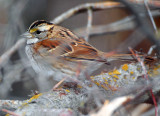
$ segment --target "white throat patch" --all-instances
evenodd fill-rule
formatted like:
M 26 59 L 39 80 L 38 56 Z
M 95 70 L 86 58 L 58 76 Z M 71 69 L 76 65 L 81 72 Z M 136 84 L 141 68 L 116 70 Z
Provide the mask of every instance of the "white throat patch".
M 31 39 L 27 39 L 27 44 L 33 44 L 38 42 L 40 40 L 37 38 L 33 38 Z

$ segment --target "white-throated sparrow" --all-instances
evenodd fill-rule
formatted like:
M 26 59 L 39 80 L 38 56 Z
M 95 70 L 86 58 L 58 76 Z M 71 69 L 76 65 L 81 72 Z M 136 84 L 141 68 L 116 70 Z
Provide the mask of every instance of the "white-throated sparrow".
M 133 59 L 131 55 L 123 55 L 125 54 L 114 55 L 108 56 L 108 54 L 98 50 L 92 46 L 87 42 L 83 39 L 79 38 L 68 29 L 65 28 L 51 23 L 43 20 L 38 20 L 40 21 L 34 21 L 29 28 L 27 33 L 25 33 L 25 37 L 27 38 L 26 53 L 31 62 L 33 69 L 38 73 L 42 73 L 49 76 L 54 76 L 54 79 L 58 81 L 67 76 L 74 77 L 76 73 L 77 69 L 77 68 L 80 64 L 81 70 L 82 72 L 86 70 L 88 74 L 92 72 L 96 69 L 102 64 L 112 60 L 119 59 L 127 58 L 128 59 Z

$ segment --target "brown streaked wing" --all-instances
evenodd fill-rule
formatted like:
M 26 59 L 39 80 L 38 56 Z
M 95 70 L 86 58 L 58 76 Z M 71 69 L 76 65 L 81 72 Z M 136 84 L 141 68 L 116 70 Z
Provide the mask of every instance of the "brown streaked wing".
M 45 39 L 47 40 L 43 40 L 35 44 L 34 45 L 34 49 L 37 53 L 39 50 L 40 49 L 44 48 L 48 50 L 54 49 L 61 44 L 61 41 L 57 40 Z
M 72 52 L 72 46 L 68 44 L 69 43 L 63 40 L 65 39 L 54 38 L 50 38 L 52 39 L 46 39 L 39 42 L 35 44 L 34 45 L 34 49 L 35 51 L 40 53 L 41 54 L 45 55 L 46 56 L 53 56 L 51 55 L 56 56 L 61 56 L 70 52 Z
M 99 52 L 101 51 L 99 51 L 88 43 L 82 39 L 77 40 L 79 41 L 68 39 L 63 39 L 59 38 L 61 39 L 55 38 L 57 39 L 48 39 L 38 42 L 35 47 L 35 50 L 39 50 L 40 47 L 43 46 L 42 48 L 46 48 L 47 51 L 47 53 L 44 53 L 45 57 L 46 56 L 60 57 L 59 56 L 70 58 L 69 59 L 75 58 L 73 59 L 88 60 L 97 60 L 99 57 Z M 42 51 L 42 52 L 46 52 L 46 51 Z M 40 53 L 42 54 L 44 54 L 42 53 Z
M 101 51 L 99 51 L 88 43 L 82 39 L 77 40 L 79 41 L 76 40 L 69 43 L 71 44 L 68 45 L 72 46 L 73 51 L 66 55 L 68 59 L 69 58 L 83 59 L 85 60 L 97 60 L 99 57 L 99 52 Z

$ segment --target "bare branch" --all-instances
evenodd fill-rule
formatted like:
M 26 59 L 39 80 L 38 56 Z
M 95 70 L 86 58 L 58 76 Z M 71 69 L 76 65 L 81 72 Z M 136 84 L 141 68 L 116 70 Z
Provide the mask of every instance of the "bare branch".
M 90 8 L 92 8 L 92 10 L 101 10 L 113 8 L 124 7 L 124 5 L 123 5 L 118 2 L 113 2 L 107 1 L 105 2 L 89 3 L 84 4 L 76 6 L 77 7 L 72 8 L 58 16 L 53 20 L 51 22 L 55 24 L 58 24 L 62 22 L 67 19 L 76 14 L 84 11 L 84 12 L 88 10 Z M 157 2 L 151 0 L 147 3 L 149 3 L 149 5 L 158 6 L 160 6 L 160 2 L 159 1 L 155 1 Z M 139 1 L 131 0 L 130 0 L 131 2 L 139 4 L 144 4 L 143 1 L 137 0 Z
M 117 21 L 110 24 L 102 25 L 95 25 L 91 27 L 93 28 L 90 28 L 90 32 L 89 34 L 90 36 L 93 35 L 112 33 L 121 31 L 130 30 L 136 27 L 135 20 L 134 22 L 134 18 L 133 16 L 129 16 L 127 17 Z M 83 28 L 75 29 L 74 31 L 78 36 L 82 36 L 85 37 L 86 33 L 86 27 L 81 27 Z M 152 15 L 155 17 L 160 15 L 159 11 L 152 11 Z
M 94 10 L 105 9 L 109 8 L 122 7 L 119 3 L 115 2 L 107 2 L 109 1 L 105 2 L 93 3 L 88 3 L 80 5 L 77 6 L 71 9 L 70 9 L 59 16 L 57 17 L 53 20 L 51 22 L 55 24 L 58 24 L 69 18 L 75 14 L 76 14 L 83 11 L 87 11 L 89 9 L 87 8 L 92 8 Z
M 144 3 L 146 7 L 148 14 L 152 23 L 153 27 L 157 34 L 157 28 L 153 18 L 152 14 L 148 5 L 148 4 L 147 0 L 144 0 Z
M 24 45 L 26 40 L 24 39 L 26 38 L 21 38 L 23 39 L 18 40 L 14 46 L 13 46 L 7 51 L 3 54 L 1 55 L 0 60 L 0 66 L 2 66 L 10 57 L 14 52 L 15 54 L 15 50 L 16 52 L 20 47 Z
M 91 8 L 89 8 L 87 14 L 88 12 L 88 19 L 86 33 L 85 40 L 88 41 L 90 34 L 90 30 L 92 27 L 93 17 L 93 13 Z
M 133 100 L 133 96 L 121 96 L 123 97 L 119 97 L 113 100 L 108 104 L 108 101 L 106 101 L 104 105 L 98 112 L 99 113 L 93 114 L 90 115 L 92 116 L 112 116 L 113 112 L 119 107 L 122 105 L 124 104 L 122 103 L 125 103 L 131 100 L 132 98 Z

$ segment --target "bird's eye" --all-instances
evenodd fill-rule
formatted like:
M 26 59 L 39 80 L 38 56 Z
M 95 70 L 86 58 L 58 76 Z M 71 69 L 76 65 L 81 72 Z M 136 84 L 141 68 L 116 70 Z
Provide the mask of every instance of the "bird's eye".
M 40 34 L 42 32 L 38 30 L 37 29 L 36 34 Z

